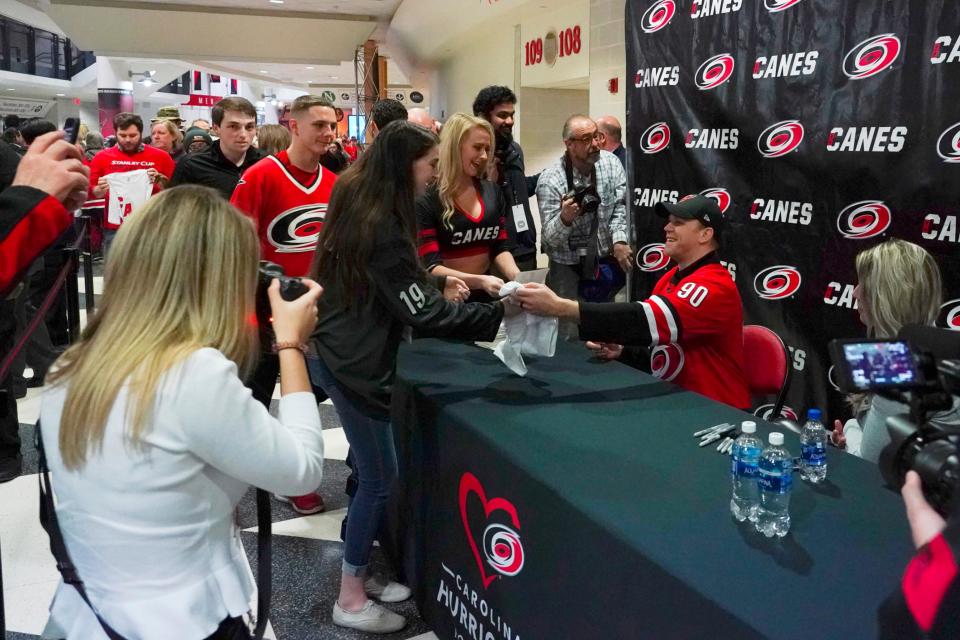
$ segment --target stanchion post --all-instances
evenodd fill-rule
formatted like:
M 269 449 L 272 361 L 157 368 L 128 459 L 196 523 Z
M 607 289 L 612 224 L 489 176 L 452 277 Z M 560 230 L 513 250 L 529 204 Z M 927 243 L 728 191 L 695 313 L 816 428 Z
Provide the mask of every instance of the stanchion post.
M 75 246 L 69 246 L 64 249 L 66 258 L 71 266 L 64 285 L 66 300 L 69 339 L 72 344 L 79 339 L 80 326 L 78 281 L 76 276 L 79 263 L 79 249 Z
M 92 227 L 92 217 L 86 214 L 84 217 L 86 223 L 83 228 L 85 239 L 82 244 L 85 248 L 83 255 L 83 274 L 85 286 L 85 306 L 87 313 L 87 319 L 91 317 L 95 310 L 94 293 L 93 258 L 92 235 L 91 231 Z

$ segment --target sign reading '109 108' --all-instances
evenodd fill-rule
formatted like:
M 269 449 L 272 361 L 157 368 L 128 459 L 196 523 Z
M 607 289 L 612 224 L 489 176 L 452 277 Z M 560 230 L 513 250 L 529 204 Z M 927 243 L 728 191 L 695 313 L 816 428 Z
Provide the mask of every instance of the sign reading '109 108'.
M 582 49 L 582 30 L 580 24 L 575 26 L 548 32 L 544 38 L 539 37 L 524 43 L 525 52 L 524 65 L 529 66 L 544 63 L 553 66 L 559 58 L 580 54 Z
M 522 23 L 520 45 L 516 51 L 517 60 L 521 63 L 521 85 L 529 87 L 542 87 L 571 86 L 578 81 L 586 82 L 589 76 L 590 26 L 589 3 L 577 3 L 561 7 L 551 13 L 529 18 Z

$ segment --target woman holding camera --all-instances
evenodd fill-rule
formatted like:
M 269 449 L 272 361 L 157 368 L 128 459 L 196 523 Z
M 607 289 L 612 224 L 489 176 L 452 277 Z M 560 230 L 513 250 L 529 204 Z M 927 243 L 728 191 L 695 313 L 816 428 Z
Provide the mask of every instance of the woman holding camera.
M 440 137 L 439 181 L 417 201 L 418 251 L 425 268 L 432 274 L 458 277 L 471 289 L 471 300 L 486 301 L 497 299 L 504 280 L 514 280 L 520 271 L 511 253 L 506 226 L 507 206 L 499 185 L 483 179 L 493 155 L 494 134 L 491 125 L 485 120 L 458 112 L 448 120 Z M 502 278 L 490 273 L 492 266 Z
M 926 250 L 915 244 L 894 238 L 860 253 L 856 259 L 857 285 L 854 290 L 861 322 L 866 325 L 870 338 L 895 339 L 902 327 L 913 324 L 934 325 L 942 303 L 942 278 L 935 260 Z M 831 437 L 835 445 L 877 464 L 881 451 L 891 442 L 885 421 L 892 416 L 909 413 L 909 407 L 902 403 L 872 394 L 858 394 L 848 398 L 856 416 L 845 424 L 836 419 Z M 930 416 L 931 422 L 947 425 L 960 424 L 960 408 L 956 402 L 951 410 Z
M 424 335 L 470 340 L 493 340 L 505 311 L 503 303 L 459 304 L 445 300 L 418 262 L 415 199 L 435 180 L 438 155 L 436 136 L 430 131 L 404 120 L 389 123 L 358 161 L 342 174 L 333 190 L 312 273 L 326 290 L 319 303 L 320 321 L 313 336 L 319 359 L 309 359 L 312 380 L 330 396 L 344 427 L 359 488 L 349 506 L 339 598 L 333 609 L 333 622 L 339 625 L 377 633 L 390 633 L 404 627 L 405 618 L 369 600 L 371 596 L 383 602 L 399 602 L 411 596 L 408 587 L 367 575 L 372 546 L 383 519 L 385 505 L 397 476 L 397 460 L 390 418 L 390 406 L 399 344 L 408 327 Z
M 249 638 L 243 616 L 255 587 L 233 519 L 234 509 L 251 484 L 284 495 L 298 495 L 318 487 L 322 477 L 323 444 L 320 421 L 301 349 L 316 324 L 316 302 L 323 290 L 307 279 L 308 292 L 292 303 L 280 299 L 278 281 L 269 288 L 281 373 L 280 418 L 275 420 L 253 397 L 240 378 L 253 367 L 258 351 L 254 314 L 259 244 L 251 222 L 210 188 L 183 185 L 159 194 L 134 213 L 121 228 L 108 261 L 102 303 L 80 338 L 56 363 L 41 405 L 41 429 L 57 500 L 56 510 L 67 549 L 96 611 L 125 638 Z M 94 613 L 71 584 L 60 584 L 55 596 L 45 637 L 106 638 Z

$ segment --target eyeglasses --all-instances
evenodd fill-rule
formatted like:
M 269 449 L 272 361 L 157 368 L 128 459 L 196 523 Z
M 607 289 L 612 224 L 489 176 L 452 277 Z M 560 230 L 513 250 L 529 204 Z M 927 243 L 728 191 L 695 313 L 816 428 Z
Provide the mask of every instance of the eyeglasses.
M 603 135 L 601 132 L 597 131 L 597 132 L 579 137 L 575 137 L 567 138 L 571 141 L 580 143 L 584 144 L 588 144 L 594 141 L 598 141 L 602 139 Z

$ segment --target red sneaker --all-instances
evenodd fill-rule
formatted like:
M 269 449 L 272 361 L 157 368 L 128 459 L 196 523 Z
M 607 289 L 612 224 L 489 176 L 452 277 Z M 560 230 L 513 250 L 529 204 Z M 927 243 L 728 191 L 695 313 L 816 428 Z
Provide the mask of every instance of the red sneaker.
M 318 492 L 312 492 L 301 496 L 293 496 L 287 497 L 274 494 L 274 497 L 278 500 L 290 504 L 293 510 L 303 515 L 311 515 L 325 511 L 325 505 L 323 500 Z

